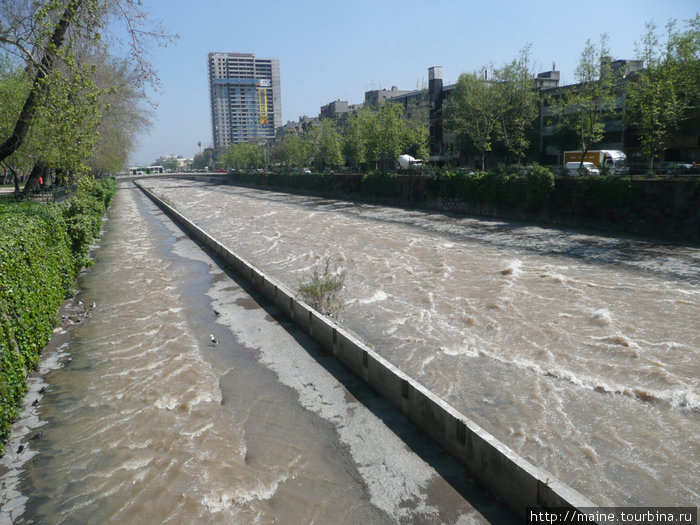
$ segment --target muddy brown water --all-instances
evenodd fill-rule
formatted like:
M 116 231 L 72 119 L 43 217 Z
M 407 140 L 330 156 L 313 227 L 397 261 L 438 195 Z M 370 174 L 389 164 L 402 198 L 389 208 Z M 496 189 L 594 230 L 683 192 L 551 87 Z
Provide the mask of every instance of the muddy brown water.
M 0 523 L 482 523 L 513 519 L 498 502 L 478 489 L 460 470 L 411 429 L 411 425 L 361 386 L 347 390 L 352 378 L 319 351 L 295 328 L 261 305 L 132 186 L 120 185 L 93 266 L 80 280 L 83 320 L 57 336 L 32 379 L 23 414 L 0 462 Z
M 700 248 L 464 217 L 179 180 L 151 180 L 146 184 L 238 254 L 293 288 L 328 258 L 346 273 L 345 308 L 341 323 L 375 348 L 380 354 L 431 389 L 527 459 L 550 472 L 600 505 L 697 505 L 700 501 L 700 327 Z

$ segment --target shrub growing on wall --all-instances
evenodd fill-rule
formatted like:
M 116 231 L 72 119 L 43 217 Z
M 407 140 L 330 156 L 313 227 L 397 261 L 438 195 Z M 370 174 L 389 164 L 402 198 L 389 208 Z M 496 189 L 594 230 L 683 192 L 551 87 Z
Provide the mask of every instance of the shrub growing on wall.
M 535 164 L 527 169 L 525 176 L 526 199 L 530 209 L 541 208 L 546 208 L 549 204 L 551 196 L 555 186 L 555 177 L 551 170 L 545 167 Z

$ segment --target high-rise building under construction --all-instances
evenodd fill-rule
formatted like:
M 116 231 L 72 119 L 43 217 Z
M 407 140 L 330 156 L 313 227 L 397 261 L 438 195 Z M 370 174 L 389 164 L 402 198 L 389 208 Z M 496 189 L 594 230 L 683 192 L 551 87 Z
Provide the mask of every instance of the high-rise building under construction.
M 281 126 L 281 102 L 279 60 L 256 58 L 254 54 L 213 52 L 208 54 L 208 63 L 213 142 L 216 151 L 221 151 L 236 143 L 273 140 L 276 127 Z

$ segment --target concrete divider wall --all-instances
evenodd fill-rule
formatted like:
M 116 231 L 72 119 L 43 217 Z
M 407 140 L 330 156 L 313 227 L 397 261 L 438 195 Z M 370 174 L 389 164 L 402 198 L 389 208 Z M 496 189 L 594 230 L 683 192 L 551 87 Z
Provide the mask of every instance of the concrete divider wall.
M 180 223 L 183 228 L 218 255 L 235 271 L 245 278 L 304 331 L 405 415 L 463 465 L 476 478 L 521 516 L 526 517 L 526 507 L 556 507 L 589 508 L 595 506 L 578 492 L 555 479 L 553 475 L 529 463 L 472 421 L 422 385 L 408 376 L 328 318 L 320 314 L 298 299 L 292 291 L 244 260 L 141 185 L 136 183 L 160 208 Z

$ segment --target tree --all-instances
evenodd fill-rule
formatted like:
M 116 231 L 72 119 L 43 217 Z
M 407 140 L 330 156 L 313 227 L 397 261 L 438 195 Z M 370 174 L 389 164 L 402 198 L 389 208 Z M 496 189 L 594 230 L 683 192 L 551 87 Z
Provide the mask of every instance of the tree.
M 470 142 L 481 157 L 481 166 L 483 170 L 486 165 L 486 156 L 492 149 L 492 143 L 497 133 L 500 120 L 500 109 L 499 92 L 489 83 L 483 80 L 480 75 L 463 73 L 459 77 L 451 98 L 446 103 L 443 110 L 445 127 L 454 134 L 458 140 L 466 140 Z
M 344 161 L 342 151 L 343 139 L 338 129 L 335 121 L 331 119 L 322 119 L 320 127 L 311 129 L 310 138 L 314 146 L 314 163 L 317 169 L 322 171 L 328 168 L 334 169 L 342 165 Z
M 343 148 L 344 157 L 348 165 L 354 169 L 357 169 L 366 162 L 366 139 L 363 127 L 363 117 L 365 110 L 363 109 L 350 115 L 345 125 L 343 132 L 344 143 Z
M 656 25 L 652 22 L 648 23 L 638 54 L 645 64 L 645 69 L 628 84 L 626 96 L 626 119 L 639 135 L 642 151 L 649 161 L 649 170 L 652 170 L 656 154 L 666 148 L 667 141 L 677 129 L 689 109 L 700 100 L 699 88 L 700 84 L 700 15 L 693 20 L 689 20 L 687 31 L 677 31 L 674 22 L 670 22 L 667 27 L 667 38 L 665 47 L 656 31 Z
M 251 168 L 264 167 L 266 163 L 266 153 L 265 148 L 262 144 L 244 143 L 237 143 L 230 146 L 224 155 L 222 160 L 225 166 L 237 169 L 246 169 Z
M 31 86 L 11 132 L 0 145 L 0 161 L 6 159 L 20 147 L 25 139 L 42 98 L 48 89 L 50 77 L 55 70 L 57 61 L 62 57 L 67 58 L 63 51 L 64 40 L 69 27 L 74 24 L 82 9 L 86 8 L 87 0 L 70 0 L 63 5 L 49 2 L 37 11 L 36 21 L 45 25 L 38 30 L 39 37 L 32 44 L 38 48 L 38 58 L 33 51 L 25 48 L 21 39 L 14 40 L 9 37 L 11 29 L 3 24 L 1 32 L 2 37 L 0 43 L 16 47 L 20 52 L 24 54 L 29 66 L 33 66 L 34 74 Z M 55 13 L 60 13 L 56 20 Z
M 607 35 L 603 34 L 600 38 L 599 48 L 595 46 L 589 38 L 581 54 L 575 73 L 578 84 L 564 93 L 557 106 L 561 117 L 561 125 L 567 127 L 576 132 L 581 152 L 581 168 L 586 154 L 591 146 L 603 140 L 605 129 L 604 123 L 615 107 L 616 95 L 615 91 L 616 87 L 610 66 L 609 51 L 607 47 Z
M 147 48 L 146 41 L 152 39 L 163 42 L 169 39 L 160 29 L 149 29 L 139 0 L 39 0 L 31 2 L 17 0 L 0 3 L 0 53 L 22 67 L 30 79 L 21 108 L 7 120 L 12 124 L 0 138 L 0 163 L 17 152 L 31 139 L 30 134 L 52 137 L 51 141 L 34 141 L 34 160 L 43 167 L 47 163 L 58 164 L 52 167 L 64 170 L 80 156 L 84 159 L 89 156 L 96 139 L 94 125 L 103 109 L 98 101 L 103 93 L 94 81 L 95 64 L 86 63 L 75 51 L 83 46 L 101 47 L 110 39 L 102 31 L 116 17 L 125 22 L 129 53 L 126 59 L 133 73 L 132 83 L 143 92 L 144 84 L 157 82 L 157 76 L 143 54 Z M 28 188 L 36 177 L 30 175 Z
M 393 165 L 400 154 L 407 153 L 420 157 L 427 156 L 427 141 L 428 133 L 425 125 L 421 122 L 410 120 L 404 113 L 401 104 L 386 103 L 377 108 L 363 108 L 351 115 L 343 131 L 344 143 L 343 151 L 348 165 L 357 168 L 366 163 L 374 163 L 375 167 L 381 166 L 385 170 Z
M 197 170 L 202 170 L 209 167 L 211 164 L 213 155 L 211 149 L 205 149 L 202 153 L 198 153 L 194 156 L 191 168 Z
M 178 171 L 181 167 L 176 157 L 170 156 L 169 157 L 156 160 L 155 165 L 162 165 L 165 170 L 170 171 Z
M 0 136 L 7 136 L 12 132 L 13 119 L 20 111 L 30 85 L 31 79 L 23 69 L 11 63 L 8 58 L 0 55 Z M 18 153 L 3 160 L 1 164 L 5 169 L 12 174 L 15 190 L 19 192 L 20 175 L 21 177 L 33 167 L 33 159 L 25 154 Z
M 281 160 L 287 167 L 294 168 L 301 168 L 307 165 L 313 151 L 313 144 L 302 134 L 292 131 L 288 131 L 282 139 L 281 146 Z
M 498 91 L 497 100 L 501 107 L 497 114 L 497 124 L 496 137 L 514 157 L 518 164 L 524 158 L 530 145 L 529 136 L 532 129 L 532 124 L 538 114 L 538 103 L 539 97 L 533 81 L 533 75 L 529 69 L 529 45 L 520 52 L 519 58 L 501 68 L 494 71 L 495 84 L 490 88 Z
M 95 142 L 92 152 L 86 159 L 86 165 L 96 174 L 117 172 L 123 168 L 136 141 L 137 134 L 150 126 L 151 112 L 144 106 L 142 94 L 135 85 L 133 80 L 134 74 L 125 60 L 112 57 L 103 51 L 97 51 L 88 58 L 95 67 L 94 79 L 99 91 L 98 106 L 100 114 L 99 122 L 94 130 Z M 178 163 L 173 158 L 174 166 L 170 165 L 168 169 L 178 169 Z

